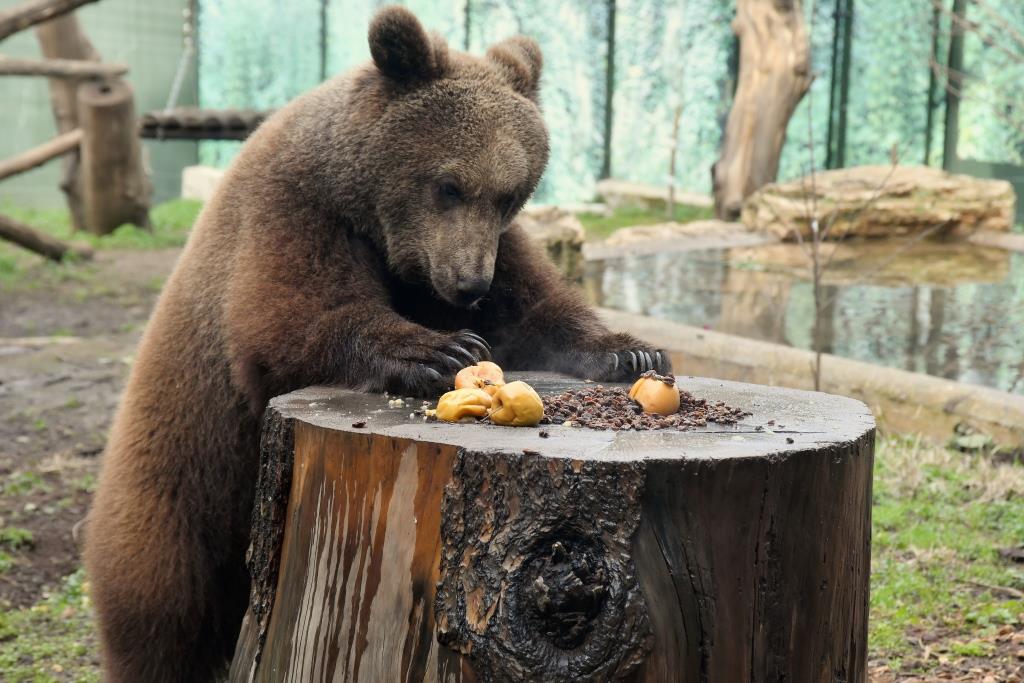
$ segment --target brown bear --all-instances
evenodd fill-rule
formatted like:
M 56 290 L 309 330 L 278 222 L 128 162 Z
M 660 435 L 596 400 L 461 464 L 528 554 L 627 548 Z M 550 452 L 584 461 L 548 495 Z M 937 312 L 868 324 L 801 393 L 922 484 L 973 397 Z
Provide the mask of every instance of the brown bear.
M 536 42 L 518 36 L 491 47 L 483 58 L 449 51 L 441 38 L 428 35 L 411 12 L 394 6 L 378 12 L 369 29 L 370 62 L 298 98 L 266 121 L 247 142 L 198 221 L 147 327 L 110 436 L 87 531 L 86 558 L 100 630 L 103 666 L 108 681 L 207 681 L 221 674 L 233 651 L 250 586 L 244 563 L 257 470 L 259 420 L 269 397 L 317 383 L 435 397 L 450 386 L 458 369 L 490 355 L 506 369 L 547 369 L 600 380 L 627 380 L 647 369 L 670 370 L 666 355 L 625 334 L 611 334 L 515 223 L 515 215 L 536 187 L 548 157 L 548 138 L 537 101 L 542 56 Z

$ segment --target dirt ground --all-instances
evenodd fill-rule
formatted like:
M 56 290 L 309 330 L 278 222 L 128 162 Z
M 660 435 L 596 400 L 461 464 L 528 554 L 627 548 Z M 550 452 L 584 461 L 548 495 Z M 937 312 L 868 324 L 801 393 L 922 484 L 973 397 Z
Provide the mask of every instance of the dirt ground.
M 0 602 L 17 608 L 38 602 L 46 588 L 53 586 L 77 568 L 81 525 L 94 485 L 105 436 L 143 326 L 156 299 L 160 284 L 170 271 L 180 249 L 150 251 L 100 251 L 94 263 L 81 267 L 80 277 L 57 276 L 40 266 L 41 287 L 18 285 L 0 296 L 0 526 L 27 531 L 28 542 L 8 544 L 11 566 L 0 575 Z

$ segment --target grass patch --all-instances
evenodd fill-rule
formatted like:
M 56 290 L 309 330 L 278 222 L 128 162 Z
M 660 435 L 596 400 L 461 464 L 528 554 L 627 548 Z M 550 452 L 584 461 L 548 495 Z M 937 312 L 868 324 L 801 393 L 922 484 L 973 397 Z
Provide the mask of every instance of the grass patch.
M 0 490 L 5 495 L 12 496 L 28 494 L 38 490 L 43 491 L 49 490 L 49 486 L 38 473 L 31 471 L 16 471 L 8 476 L 6 480 L 0 486 Z
M 72 230 L 70 216 L 66 209 L 36 209 L 20 207 L 6 203 L 0 204 L 0 213 L 25 223 L 41 231 L 63 240 L 88 244 L 97 250 L 114 249 L 147 250 L 183 246 L 203 204 L 194 200 L 174 199 L 156 206 L 150 210 L 152 229 L 148 231 L 127 224 L 120 227 L 110 234 L 101 237 Z M 93 269 L 88 263 L 78 263 L 70 256 L 62 263 L 53 263 L 35 254 L 0 239 L 0 287 L 45 287 L 64 282 L 89 282 Z
M 121 226 L 108 235 L 96 236 L 89 233 L 72 231 L 69 212 L 64 209 L 39 209 L 19 207 L 9 204 L 0 204 L 0 212 L 60 239 L 86 243 L 97 249 L 150 249 L 180 246 L 185 243 L 189 230 L 195 221 L 202 207 L 202 203 L 196 200 L 174 199 L 153 207 L 150 212 L 152 227 L 149 231 L 127 224 Z
M 4 527 L 0 529 L 0 547 L 6 547 L 14 550 L 29 549 L 34 546 L 34 538 L 33 534 L 30 530 L 18 527 Z
M 579 214 L 578 217 L 586 231 L 588 240 L 604 239 L 620 228 L 641 225 L 646 225 L 667 222 L 665 209 L 619 207 L 609 216 L 587 213 Z M 700 207 L 683 204 L 676 204 L 674 214 L 674 221 L 684 223 L 713 218 L 715 214 L 712 207 Z
M 1014 591 L 1024 590 L 1024 570 L 999 557 L 999 549 L 1018 545 L 1024 537 L 1024 467 L 1013 464 L 995 464 L 984 454 L 969 454 L 942 447 L 928 446 L 913 438 L 881 438 L 876 457 L 874 488 L 870 640 L 872 656 L 898 661 L 913 650 L 912 639 L 923 634 L 944 643 L 948 651 L 961 656 L 985 656 L 987 645 L 976 641 L 1003 626 L 1024 621 L 1024 600 L 1016 599 Z
M 80 570 L 65 579 L 59 591 L 44 598 L 33 607 L 4 611 L 0 608 L 0 670 L 3 680 L 12 683 L 45 683 L 60 681 L 75 681 L 81 683 L 100 681 L 93 624 L 84 572 Z

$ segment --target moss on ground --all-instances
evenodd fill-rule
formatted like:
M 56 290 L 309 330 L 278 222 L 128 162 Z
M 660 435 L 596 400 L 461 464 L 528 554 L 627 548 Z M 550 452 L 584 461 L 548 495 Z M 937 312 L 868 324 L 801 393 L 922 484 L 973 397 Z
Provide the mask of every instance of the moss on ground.
M 647 225 L 665 222 L 668 220 L 663 209 L 639 208 L 631 208 L 624 207 L 616 209 L 610 216 L 586 213 L 577 215 L 586 231 L 588 240 L 595 240 L 604 239 L 620 228 L 641 225 Z M 678 204 L 675 208 L 674 221 L 683 223 L 713 218 L 714 214 L 713 209 L 709 207 L 700 207 L 683 204 Z
M 930 643 L 929 648 L 959 656 L 983 656 L 991 646 L 989 638 L 1004 626 L 1020 626 L 1024 619 L 1024 568 L 1001 557 L 998 550 L 1019 545 L 1024 539 L 1024 466 L 1010 462 L 996 465 L 989 455 L 928 446 L 910 437 L 881 438 L 876 458 L 874 485 L 870 650 L 873 658 L 890 660 L 895 666 L 903 657 L 917 657 L 921 641 Z
M 32 607 L 5 611 L 0 608 L 0 678 L 10 683 L 42 683 L 72 681 L 80 683 L 91 683 L 100 680 L 93 624 L 84 572 L 79 570 L 67 578 L 56 592 L 46 596 Z

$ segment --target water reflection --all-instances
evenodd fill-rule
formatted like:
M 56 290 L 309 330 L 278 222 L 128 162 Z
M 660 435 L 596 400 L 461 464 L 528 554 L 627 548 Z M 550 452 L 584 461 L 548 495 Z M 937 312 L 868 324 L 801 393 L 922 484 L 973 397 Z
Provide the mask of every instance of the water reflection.
M 837 355 L 1024 394 L 1024 254 L 957 244 L 885 242 L 830 244 L 823 260 L 831 260 L 823 278 L 822 350 Z M 587 292 L 596 304 L 806 349 L 811 348 L 814 318 L 813 292 L 807 259 L 798 245 L 774 245 L 765 247 L 673 253 L 612 259 L 588 263 Z

